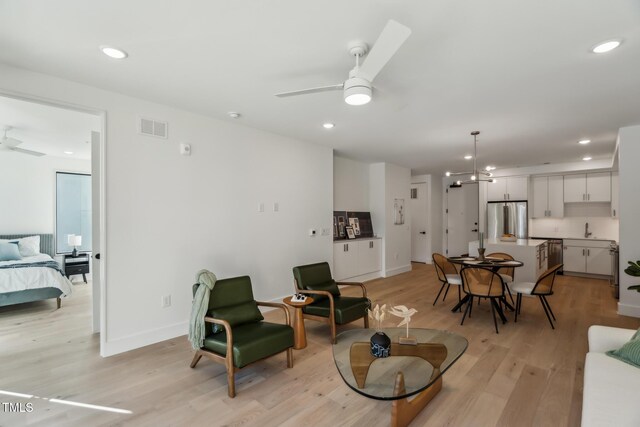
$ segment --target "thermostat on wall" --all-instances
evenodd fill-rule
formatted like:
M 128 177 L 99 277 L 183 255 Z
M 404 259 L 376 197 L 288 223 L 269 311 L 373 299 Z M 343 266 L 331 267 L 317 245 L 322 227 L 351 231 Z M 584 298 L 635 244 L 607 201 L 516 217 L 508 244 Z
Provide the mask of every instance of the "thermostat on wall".
M 180 154 L 188 156 L 191 154 L 191 148 L 190 144 L 182 143 L 180 145 Z

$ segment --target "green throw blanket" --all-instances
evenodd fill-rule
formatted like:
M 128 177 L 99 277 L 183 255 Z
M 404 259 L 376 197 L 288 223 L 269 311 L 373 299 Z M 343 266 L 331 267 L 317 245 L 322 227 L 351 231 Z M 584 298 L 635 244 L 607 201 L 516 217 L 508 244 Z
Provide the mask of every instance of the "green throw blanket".
M 193 300 L 189 326 L 189 340 L 194 349 L 200 349 L 203 345 L 206 333 L 205 322 L 204 318 L 208 310 L 210 293 L 217 279 L 214 273 L 207 270 L 200 270 L 196 276 L 196 280 L 199 284 Z

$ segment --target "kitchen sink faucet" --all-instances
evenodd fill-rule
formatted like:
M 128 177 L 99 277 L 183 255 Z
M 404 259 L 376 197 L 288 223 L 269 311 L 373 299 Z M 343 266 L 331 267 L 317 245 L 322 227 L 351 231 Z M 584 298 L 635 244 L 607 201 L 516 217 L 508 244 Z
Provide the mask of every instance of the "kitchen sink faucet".
M 589 231 L 589 225 L 587 221 L 585 224 L 585 230 L 584 237 L 587 238 L 594 233 L 590 232 Z

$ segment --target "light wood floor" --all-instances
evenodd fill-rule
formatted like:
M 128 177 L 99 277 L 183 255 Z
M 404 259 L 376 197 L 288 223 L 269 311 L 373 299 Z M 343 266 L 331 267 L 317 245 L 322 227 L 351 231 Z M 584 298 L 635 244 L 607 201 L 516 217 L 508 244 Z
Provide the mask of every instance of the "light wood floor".
M 243 369 L 237 376 L 237 398 L 228 398 L 224 367 L 203 359 L 196 369 L 189 369 L 192 353 L 185 336 L 105 359 L 98 355 L 99 337 L 90 334 L 90 298 L 88 285 L 77 285 L 73 298 L 63 302 L 62 310 L 55 310 L 54 300 L 0 309 L 0 390 L 24 393 L 131 410 L 134 414 L 124 415 L 56 404 L 40 399 L 31 399 L 35 410 L 29 414 L 6 414 L 0 409 L 0 426 L 57 425 L 90 426 L 108 425 L 307 426 L 387 426 L 390 419 L 390 403 L 366 398 L 347 388 L 337 372 L 332 358 L 328 327 L 307 320 L 308 348 L 294 352 L 295 366 L 288 370 L 283 354 Z M 416 419 L 411 426 L 562 426 L 580 425 L 584 357 L 587 350 L 587 327 L 593 324 L 638 328 L 639 319 L 618 316 L 607 281 L 559 276 L 554 295 L 549 299 L 558 319 L 556 331 L 552 331 L 537 300 L 525 299 L 520 320 L 500 325 L 500 335 L 495 334 L 488 302 L 474 307 L 473 317 L 460 326 L 461 314 L 450 312 L 458 294 L 450 294 L 444 304 L 431 305 L 439 286 L 432 266 L 416 264 L 412 272 L 367 283 L 373 301 L 403 303 L 418 310 L 412 326 L 445 329 L 464 335 L 469 341 L 468 350 L 445 375 L 443 390 Z M 0 395 L 0 402 L 28 402 L 24 399 Z M 267 319 L 277 318 L 276 313 L 268 313 Z M 362 327 L 361 321 L 347 327 Z

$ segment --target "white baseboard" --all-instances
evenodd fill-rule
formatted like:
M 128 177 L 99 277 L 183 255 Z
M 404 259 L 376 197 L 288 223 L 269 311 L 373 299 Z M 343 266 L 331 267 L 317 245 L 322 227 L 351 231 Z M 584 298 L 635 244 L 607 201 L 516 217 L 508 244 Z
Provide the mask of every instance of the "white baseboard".
M 176 324 L 161 328 L 143 332 L 113 340 L 107 340 L 101 348 L 101 357 L 107 357 L 153 344 L 187 334 L 189 329 L 187 320 Z
M 413 265 L 409 264 L 407 265 L 398 267 L 391 269 L 386 270 L 384 274 L 384 277 L 389 277 L 397 275 L 403 273 L 408 272 L 412 270 L 412 266 Z
M 618 314 L 633 317 L 640 317 L 640 306 L 630 305 L 626 304 L 618 303 Z

